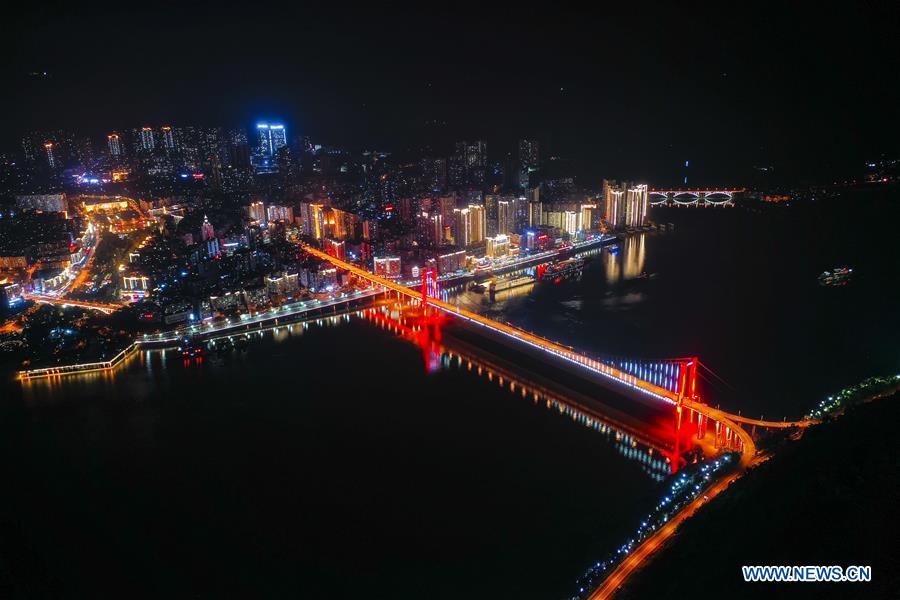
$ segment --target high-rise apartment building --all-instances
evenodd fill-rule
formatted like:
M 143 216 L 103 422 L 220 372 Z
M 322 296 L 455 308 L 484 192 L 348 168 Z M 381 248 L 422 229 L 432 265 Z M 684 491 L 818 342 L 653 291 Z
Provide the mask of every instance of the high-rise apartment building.
M 540 162 L 539 159 L 539 143 L 535 140 L 530 140 L 524 139 L 519 141 L 517 166 L 519 170 L 517 174 L 518 176 L 518 184 L 520 188 L 528 188 L 530 180 L 530 173 L 538 170 Z
M 630 186 L 627 190 L 626 200 L 625 221 L 627 227 L 633 228 L 642 227 L 645 223 L 649 202 L 648 195 L 648 186 L 643 184 Z
M 107 136 L 108 140 L 108 144 L 109 152 L 111 157 L 119 157 L 123 155 L 123 151 L 122 144 L 119 134 L 115 133 L 112 133 Z
M 201 232 L 200 236 L 202 241 L 206 241 L 210 240 L 215 239 L 215 232 L 213 226 L 209 221 L 206 215 L 204 215 L 204 219 L 201 228 Z
M 469 243 L 474 244 L 478 243 L 484 240 L 485 236 L 485 210 L 482 205 L 468 205 L 468 227 L 470 234 L 470 239 Z
M 254 162 L 255 166 L 261 170 L 274 170 L 276 165 L 275 160 L 278 150 L 287 145 L 285 128 L 283 124 L 258 123 L 256 126 L 256 141 L 253 154 Z
M 383 257 L 373 257 L 373 270 L 376 275 L 387 278 L 398 278 L 401 274 L 401 262 L 399 257 L 394 257 L 387 256 Z
M 497 232 L 501 235 L 508 235 L 514 231 L 515 225 L 515 206 L 510 204 L 509 200 L 501 200 L 497 202 L 498 223 Z
M 267 223 L 267 218 L 265 204 L 261 201 L 256 201 L 250 204 L 248 211 L 250 219 L 256 223 L 263 225 Z
M 138 149 L 143 152 L 151 152 L 155 147 L 155 135 L 153 129 L 145 126 L 136 131 L 136 140 Z
M 174 151 L 176 148 L 175 137 L 171 126 L 164 126 L 160 128 L 160 139 L 161 147 L 167 151 Z
M 645 224 L 649 203 L 649 195 L 647 186 L 643 184 L 638 185 L 626 182 L 620 185 L 610 181 L 604 180 L 604 202 L 605 206 L 604 219 L 615 229 L 640 227 Z

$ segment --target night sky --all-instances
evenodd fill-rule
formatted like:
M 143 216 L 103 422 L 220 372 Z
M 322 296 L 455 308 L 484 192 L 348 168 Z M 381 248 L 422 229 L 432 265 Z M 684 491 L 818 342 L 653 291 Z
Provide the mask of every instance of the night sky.
M 493 156 L 500 159 L 518 137 L 538 137 L 544 156 L 562 155 L 589 176 L 663 178 L 678 171 L 685 159 L 705 179 L 740 181 L 756 166 L 775 166 L 779 172 L 819 178 L 861 167 L 864 160 L 898 153 L 900 25 L 896 3 L 855 3 L 836 12 L 821 4 L 789 8 L 775 4 L 736 12 L 732 2 L 705 9 L 628 4 L 628 9 L 564 10 L 552 3 L 492 10 L 478 4 L 444 3 L 438 12 L 430 2 L 406 9 L 371 3 L 361 10 L 344 3 L 281 6 L 271 3 L 246 3 L 238 9 L 171 4 L 136 10 L 76 3 L 35 3 L 3 26 L 4 85 L 0 148 L 15 151 L 23 129 L 64 127 L 95 135 L 146 124 L 248 125 L 258 118 L 283 119 L 292 134 L 309 134 L 315 142 L 406 153 L 428 144 L 445 153 L 454 139 L 487 138 Z

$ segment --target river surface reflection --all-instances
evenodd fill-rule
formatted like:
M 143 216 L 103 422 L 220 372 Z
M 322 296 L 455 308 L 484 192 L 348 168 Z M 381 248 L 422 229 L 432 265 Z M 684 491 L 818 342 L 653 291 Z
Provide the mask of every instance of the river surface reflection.
M 256 334 L 247 351 L 233 350 L 187 362 L 161 351 L 144 351 L 112 376 L 92 375 L 28 382 L 2 404 L 3 479 L 22 493 L 3 495 L 4 530 L 33 550 L 25 569 L 34 584 L 93 596 L 122 588 L 153 595 L 252 595 L 344 598 L 364 593 L 373 597 L 414 598 L 564 597 L 581 570 L 622 542 L 656 500 L 668 467 L 659 452 L 554 398 L 521 394 L 525 388 L 482 364 L 469 369 L 456 353 L 440 353 L 434 370 L 416 346 L 362 318 L 347 315 Z M 53 574 L 49 584 L 39 574 Z

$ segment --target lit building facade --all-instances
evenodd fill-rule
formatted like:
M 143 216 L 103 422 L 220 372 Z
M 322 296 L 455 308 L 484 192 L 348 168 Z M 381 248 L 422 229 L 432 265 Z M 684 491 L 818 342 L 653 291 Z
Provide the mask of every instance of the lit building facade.
M 267 223 L 265 205 L 262 201 L 257 201 L 250 204 L 248 211 L 249 216 L 253 222 L 263 225 Z
M 112 133 L 107 136 L 108 140 L 108 146 L 109 152 L 111 157 L 120 157 L 123 153 L 122 149 L 122 145 L 120 137 L 117 133 Z
M 485 236 L 485 210 L 483 206 L 470 204 L 468 207 L 468 228 L 470 235 L 470 244 L 475 244 L 484 240 Z
M 493 258 L 499 258 L 509 254 L 509 236 L 502 234 L 492 237 L 486 238 L 486 256 Z
M 215 239 L 215 232 L 212 224 L 211 224 L 205 215 L 203 222 L 201 226 L 201 240 L 206 241 L 210 240 Z
M 575 235 L 579 229 L 579 214 L 574 211 L 563 211 L 563 218 L 562 229 L 570 235 Z
M 155 136 L 151 127 L 142 127 L 138 135 L 139 147 L 142 151 L 148 152 L 153 150 L 155 147 Z
M 498 224 L 497 233 L 501 235 L 506 235 L 513 233 L 515 225 L 515 205 L 510 203 L 508 200 L 501 200 L 497 202 Z
M 649 194 L 647 185 L 641 184 L 625 183 L 618 185 L 614 182 L 604 180 L 605 219 L 615 229 L 630 228 L 636 228 L 645 226 L 649 204 Z
M 454 272 L 465 269 L 467 258 L 465 251 L 460 250 L 455 252 L 449 253 L 444 255 L 438 256 L 437 261 L 438 270 L 442 274 Z
M 173 151 L 176 147 L 172 126 L 163 126 L 160 130 L 160 134 L 161 144 L 162 148 L 168 151 Z
M 373 268 L 375 275 L 387 278 L 398 278 L 401 274 L 401 262 L 399 257 L 373 257 Z
M 648 198 L 648 186 L 643 184 L 629 187 L 627 191 L 625 209 L 625 221 L 626 227 L 633 228 L 642 227 L 645 223 L 649 203 Z
M 327 254 L 341 260 L 346 259 L 346 242 L 330 239 L 325 239 L 325 250 Z
M 326 227 L 327 223 L 326 216 L 326 210 L 331 211 L 321 203 L 302 203 L 300 207 L 303 234 L 315 240 L 320 240 L 324 238 L 326 234 Z
M 130 301 L 136 301 L 147 297 L 150 292 L 150 278 L 144 275 L 138 274 L 128 274 L 122 276 L 120 292 L 120 296 L 123 300 Z
M 256 167 L 261 170 L 274 170 L 276 153 L 281 148 L 287 145 L 286 138 L 286 131 L 283 124 L 258 123 L 256 127 L 256 141 L 253 154 L 254 162 Z

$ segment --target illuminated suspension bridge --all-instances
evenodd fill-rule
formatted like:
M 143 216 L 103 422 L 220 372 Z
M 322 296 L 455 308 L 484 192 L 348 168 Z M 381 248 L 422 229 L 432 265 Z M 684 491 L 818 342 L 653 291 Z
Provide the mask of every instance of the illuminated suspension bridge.
M 743 466 L 749 466 L 756 454 L 756 447 L 752 437 L 738 423 L 746 423 L 747 419 L 704 404 L 697 393 L 696 380 L 699 361 L 695 358 L 667 360 L 651 363 L 631 361 L 621 366 L 586 354 L 566 345 L 538 336 L 507 323 L 502 323 L 442 301 L 436 273 L 432 270 L 423 271 L 421 290 L 415 290 L 380 276 L 307 245 L 303 245 L 304 250 L 315 256 L 349 272 L 421 305 L 424 313 L 430 306 L 474 326 L 485 334 L 494 335 L 521 343 L 524 348 L 544 352 L 548 359 L 560 361 L 583 372 L 595 376 L 627 393 L 638 394 L 671 404 L 675 407 L 677 429 L 690 423 L 696 424 L 698 436 L 705 435 L 711 421 L 715 428 L 717 444 L 722 450 L 741 452 Z M 753 424 L 762 427 L 806 427 L 812 421 L 775 422 L 756 420 Z
M 513 394 L 566 416 L 577 423 L 604 435 L 624 457 L 640 463 L 643 470 L 654 480 L 661 481 L 683 462 L 674 452 L 678 446 L 674 439 L 676 434 L 672 427 L 663 422 L 654 423 L 634 418 L 620 410 L 599 403 L 582 393 L 525 371 L 518 365 L 496 356 L 487 356 L 482 349 L 452 336 L 444 337 L 442 327 L 449 318 L 440 313 L 425 314 L 415 309 L 407 310 L 399 303 L 391 306 L 383 305 L 366 309 L 357 313 L 361 317 L 415 344 L 422 351 L 425 368 L 428 373 L 451 369 L 467 370 L 496 384 Z

